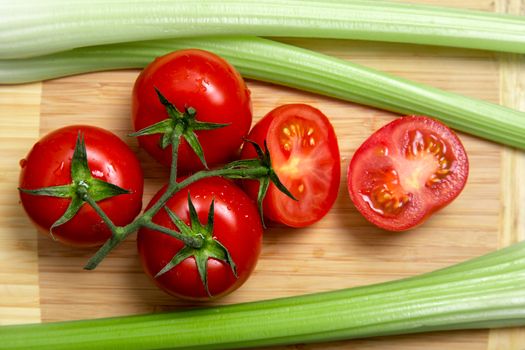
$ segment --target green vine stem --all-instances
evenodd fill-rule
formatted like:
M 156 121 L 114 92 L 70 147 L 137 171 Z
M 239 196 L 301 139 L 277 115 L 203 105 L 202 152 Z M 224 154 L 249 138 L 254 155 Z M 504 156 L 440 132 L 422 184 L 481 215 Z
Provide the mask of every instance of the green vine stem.
M 88 195 L 86 190 L 86 193 L 82 195 L 82 199 L 88 203 L 97 213 L 114 234 L 120 233 L 117 226 L 115 225 L 98 204 L 92 197 Z
M 94 208 L 111 230 L 113 234 L 111 238 L 92 256 L 84 267 L 87 270 L 94 270 L 100 263 L 111 251 L 131 234 L 135 232 L 142 227 L 148 227 L 163 233 L 168 234 L 179 239 L 189 246 L 196 248 L 200 247 L 202 243 L 201 239 L 194 237 L 188 237 L 159 225 L 153 224 L 152 219 L 173 195 L 190 184 L 205 178 L 218 176 L 227 178 L 246 179 L 255 179 L 262 178 L 269 175 L 270 171 L 266 166 L 262 165 L 251 167 L 237 167 L 229 168 L 228 166 L 219 169 L 199 171 L 179 182 L 178 183 L 176 178 L 177 166 L 176 164 L 180 137 L 174 137 L 172 147 L 172 163 L 170 173 L 170 180 L 167 189 L 159 199 L 146 211 L 131 223 L 125 226 L 115 226 L 100 208 L 97 203 L 88 197 L 86 202 Z
M 172 162 L 170 168 L 169 182 L 166 190 L 154 204 L 127 226 L 116 226 L 100 207 L 95 199 L 91 197 L 88 191 L 82 188 L 78 194 L 82 200 L 86 202 L 95 210 L 112 232 L 111 238 L 92 256 L 84 267 L 88 270 L 95 269 L 106 256 L 117 246 L 131 234 L 143 227 L 149 228 L 171 236 L 183 242 L 188 248 L 199 249 L 204 245 L 202 236 L 184 234 L 154 223 L 153 218 L 174 194 L 192 183 L 208 177 L 222 177 L 234 179 L 254 179 L 265 185 L 258 198 L 258 204 L 260 209 L 269 183 L 274 183 L 278 189 L 292 198 L 291 194 L 280 181 L 272 167 L 269 150 L 264 144 L 264 152 L 258 144 L 249 142 L 256 149 L 258 158 L 234 161 L 218 169 L 209 170 L 203 155 L 202 149 L 194 132 L 198 130 L 210 130 L 221 127 L 226 127 L 227 125 L 202 122 L 195 120 L 196 110 L 192 108 L 188 108 L 182 113 L 156 89 L 159 101 L 165 106 L 168 118 L 156 124 L 147 127 L 130 135 L 139 136 L 153 134 L 162 134 L 162 148 L 171 145 Z M 178 182 L 177 173 L 178 152 L 182 137 L 188 142 L 193 150 L 199 157 L 206 169 L 197 172 Z M 81 146 L 85 148 L 77 152 L 86 155 L 85 146 L 82 142 Z M 84 167 L 88 170 L 86 157 Z M 187 204 L 191 205 L 190 197 Z M 262 221 L 262 209 L 260 211 Z
M 262 186 L 264 194 L 258 196 L 259 206 L 262 209 L 262 201 L 269 183 L 274 183 L 277 188 L 292 198 L 291 194 L 280 181 L 272 167 L 268 148 L 264 144 L 264 153 L 259 145 L 249 142 L 257 150 L 257 158 L 234 161 L 218 169 L 208 169 L 203 150 L 196 133 L 228 126 L 224 124 L 201 122 L 196 119 L 197 110 L 189 106 L 182 113 L 155 88 L 160 103 L 165 106 L 167 118 L 130 135 L 139 137 L 145 135 L 162 134 L 159 147 L 165 148 L 171 145 L 171 162 L 168 188 L 152 206 L 125 226 L 117 226 L 96 202 L 119 195 L 127 195 L 129 191 L 107 182 L 92 177 L 88 162 L 87 150 L 82 133 L 78 134 L 71 163 L 71 177 L 73 181 L 69 184 L 33 189 L 18 189 L 31 195 L 56 197 L 72 199 L 66 211 L 50 228 L 51 237 L 53 228 L 61 225 L 73 218 L 84 204 L 91 206 L 111 232 L 111 236 L 88 261 L 83 269 L 94 270 L 107 255 L 131 234 L 143 227 L 149 228 L 178 239 L 189 249 L 197 251 L 204 250 L 198 254 L 201 257 L 199 271 L 205 266 L 206 251 L 216 257 L 224 258 L 232 267 L 236 266 L 229 257 L 229 252 L 219 242 L 213 243 L 212 250 L 205 248 L 211 244 L 200 234 L 191 234 L 191 229 L 186 230 L 186 226 L 176 225 L 181 232 L 154 223 L 153 218 L 166 204 L 175 193 L 195 182 L 210 177 L 223 177 L 233 179 L 255 179 L 266 186 Z M 205 168 L 179 181 L 177 175 L 178 151 L 183 138 L 199 158 Z M 213 203 L 210 207 L 210 222 L 213 222 Z M 206 231 L 211 238 L 213 226 L 207 227 Z M 191 210 L 194 206 L 188 193 L 188 204 Z

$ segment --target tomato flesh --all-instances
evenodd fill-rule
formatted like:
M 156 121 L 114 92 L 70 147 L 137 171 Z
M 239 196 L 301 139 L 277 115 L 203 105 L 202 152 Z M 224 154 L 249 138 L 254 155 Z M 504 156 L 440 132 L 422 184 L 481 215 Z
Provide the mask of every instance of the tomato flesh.
M 426 117 L 412 116 L 397 119 L 377 131 L 364 142 L 354 155 L 348 169 L 348 188 L 350 196 L 356 207 L 370 222 L 384 229 L 395 231 L 407 230 L 420 224 L 433 213 L 448 204 L 457 197 L 464 187 L 468 176 L 468 160 L 465 150 L 457 136 L 447 127 L 441 123 Z
M 262 145 L 266 139 L 272 162 L 272 166 L 281 181 L 298 201 L 291 199 L 271 184 L 263 203 L 263 209 L 265 216 L 271 220 L 293 227 L 301 227 L 309 225 L 323 218 L 333 205 L 338 193 L 340 177 L 340 156 L 335 132 L 327 117 L 318 110 L 310 106 L 302 104 L 291 104 L 278 107 L 266 115 L 252 130 L 248 138 Z M 253 181 L 247 181 L 245 186 L 253 198 L 257 197 L 258 183 Z M 256 156 L 253 147 L 247 144 L 243 148 L 241 158 L 252 158 Z

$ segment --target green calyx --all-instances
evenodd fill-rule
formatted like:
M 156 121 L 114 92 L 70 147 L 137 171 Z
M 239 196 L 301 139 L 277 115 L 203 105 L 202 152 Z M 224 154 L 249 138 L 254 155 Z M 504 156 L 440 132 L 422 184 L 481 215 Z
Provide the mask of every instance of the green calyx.
M 93 178 L 88 164 L 86 147 L 83 135 L 79 131 L 71 163 L 71 176 L 72 182 L 68 184 L 46 187 L 35 189 L 27 189 L 19 188 L 20 191 L 29 194 L 39 196 L 46 196 L 62 198 L 70 198 L 71 200 L 68 207 L 62 216 L 51 225 L 50 229 L 50 234 L 54 240 L 53 229 L 67 222 L 73 218 L 84 204 L 89 200 L 96 202 L 122 194 L 127 194 L 129 191 L 112 184 L 96 178 Z
M 247 171 L 231 175 L 229 174 L 225 177 L 240 179 L 253 179 L 259 181 L 259 186 L 257 199 L 257 203 L 263 226 L 266 228 L 263 217 L 263 201 L 268 190 L 270 183 L 273 183 L 279 190 L 290 198 L 296 201 L 298 200 L 293 195 L 280 180 L 272 166 L 271 156 L 267 146 L 266 139 L 264 142 L 264 151 L 259 144 L 251 140 L 244 140 L 253 146 L 257 154 L 257 158 L 251 159 L 245 159 L 232 162 L 226 165 L 225 168 L 239 170 L 245 170 Z M 259 171 L 260 168 L 265 168 L 264 172 Z M 250 169 L 256 170 L 251 172 Z
M 206 225 L 202 224 L 199 219 L 195 208 L 191 200 L 190 194 L 188 191 L 188 202 L 190 217 L 190 226 L 186 225 L 177 215 L 167 207 L 164 207 L 170 218 L 182 235 L 197 238 L 201 244 L 195 246 L 191 246 L 187 244 L 172 257 L 171 261 L 154 277 L 159 277 L 188 258 L 193 257 L 206 293 L 211 297 L 208 287 L 208 278 L 207 265 L 208 259 L 212 258 L 224 262 L 229 265 L 235 278 L 237 278 L 236 266 L 228 250 L 218 240 L 213 237 L 214 217 L 214 199 L 211 203 L 208 214 L 208 219 Z
M 199 142 L 195 131 L 204 130 L 211 130 L 227 126 L 228 124 L 201 122 L 196 120 L 197 111 L 192 107 L 187 107 L 184 112 L 180 112 L 156 87 L 155 89 L 159 100 L 165 108 L 168 115 L 168 118 L 147 127 L 129 135 L 130 136 L 141 136 L 157 134 L 162 134 L 159 146 L 164 149 L 173 143 L 173 139 L 181 137 L 185 139 L 205 167 L 208 168 L 202 147 Z

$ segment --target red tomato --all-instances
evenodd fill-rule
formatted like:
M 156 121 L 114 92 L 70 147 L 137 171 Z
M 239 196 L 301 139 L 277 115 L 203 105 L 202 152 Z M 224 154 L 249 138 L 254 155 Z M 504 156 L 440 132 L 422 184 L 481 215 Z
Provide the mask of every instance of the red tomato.
M 272 166 L 281 181 L 298 201 L 292 200 L 271 183 L 263 203 L 263 212 L 270 220 L 294 227 L 303 227 L 311 224 L 319 220 L 328 212 L 335 202 L 338 193 L 340 181 L 340 156 L 335 132 L 327 117 L 317 109 L 304 104 L 287 104 L 273 110 L 257 123 L 249 134 L 248 139 L 256 142 L 262 147 L 265 139 L 272 159 Z M 257 181 L 244 181 L 245 188 L 252 198 L 256 199 L 259 185 Z M 256 154 L 253 146 L 248 143 L 243 147 L 241 156 L 243 159 L 256 158 Z
M 248 133 L 252 119 L 250 93 L 241 76 L 228 62 L 209 52 L 194 49 L 177 51 L 158 58 L 145 68 L 134 84 L 132 111 L 134 127 L 136 131 L 168 118 L 167 110 L 160 102 L 155 90 L 156 87 L 180 112 L 184 112 L 185 108 L 193 107 L 196 111 L 196 121 L 227 124 L 228 126 L 213 130 L 195 131 L 204 152 L 204 156 L 208 166 L 227 162 L 237 155 L 244 136 Z M 138 138 L 140 145 L 160 163 L 168 166 L 171 162 L 171 146 L 163 149 L 159 146 L 160 134 L 142 136 Z M 179 147 L 178 160 L 179 174 L 202 169 L 202 163 L 185 140 Z
M 242 285 L 255 268 L 261 249 L 263 230 L 256 206 L 244 192 L 230 181 L 222 178 L 206 178 L 198 181 L 188 186 L 171 197 L 165 205 L 189 226 L 188 191 L 202 225 L 207 225 L 210 205 L 213 198 L 215 207 L 214 216 L 213 237 L 221 243 L 229 252 L 236 266 L 237 279 L 234 275 L 231 268 L 226 262 L 211 258 L 207 259 L 208 279 L 208 287 L 211 297 L 216 298 L 230 293 Z M 154 230 L 143 228 L 138 233 L 137 241 L 139 254 L 146 274 L 151 277 L 155 284 L 168 293 L 185 299 L 202 300 L 209 299 L 199 275 L 194 257 L 189 257 L 159 277 L 153 277 L 185 246 L 180 240 Z M 165 210 L 161 210 L 153 217 L 153 222 L 171 229 L 178 231 Z M 166 185 L 154 196 L 148 207 L 155 203 L 166 190 Z
M 348 169 L 348 188 L 351 199 L 359 211 L 372 223 L 386 230 L 399 231 L 410 229 L 420 224 L 433 213 L 448 204 L 457 197 L 464 187 L 467 179 L 469 166 L 465 149 L 454 132 L 438 121 L 423 116 L 410 116 L 397 119 L 378 130 L 367 139 L 354 154 Z
M 121 226 L 130 223 L 140 212 L 142 204 L 143 182 L 142 171 L 135 155 L 125 143 L 115 135 L 103 129 L 91 126 L 77 125 L 58 129 L 45 136 L 35 144 L 25 159 L 20 162 L 22 168 L 19 182 L 20 188 L 31 189 L 70 184 L 72 180 L 71 175 L 71 164 L 78 133 L 84 133 L 88 162 L 92 177 L 111 183 L 129 191 L 129 194 L 122 194 L 99 201 L 98 204 L 115 224 Z M 86 202 L 71 220 L 53 229 L 53 236 L 59 241 L 68 245 L 85 247 L 101 245 L 111 236 L 111 232 L 99 216 Z M 62 216 L 68 207 L 71 199 L 33 195 L 21 192 L 20 195 L 23 206 L 29 216 L 37 226 L 48 234 L 52 224 Z

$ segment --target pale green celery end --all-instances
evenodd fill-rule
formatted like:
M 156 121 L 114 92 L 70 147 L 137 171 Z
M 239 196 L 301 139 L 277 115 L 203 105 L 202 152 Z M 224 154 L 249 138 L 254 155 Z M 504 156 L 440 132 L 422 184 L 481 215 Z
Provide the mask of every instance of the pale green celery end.
M 339 59 L 289 45 L 255 37 L 207 37 L 164 40 L 89 47 L 52 55 L 18 60 L 0 60 L 0 83 L 15 83 L 48 78 L 91 71 L 124 68 L 143 67 L 155 57 L 182 48 L 199 48 L 212 51 L 226 58 L 246 77 L 274 83 L 322 94 L 403 114 L 420 114 L 434 117 L 458 130 L 497 142 L 523 149 L 525 145 L 525 113 L 492 103 L 463 96 L 413 82 Z
M 4 1 L 0 6 L 0 58 L 17 58 L 35 56 L 87 46 L 143 40 L 208 35 L 243 35 L 336 38 L 385 41 L 448 46 L 525 53 L 525 21 L 524 17 L 423 5 L 398 3 L 386 1 L 354 0 L 339 1 L 303 0 L 189 0 L 182 1 L 164 0 L 116 0 L 36 1 L 27 0 L 22 1 Z

